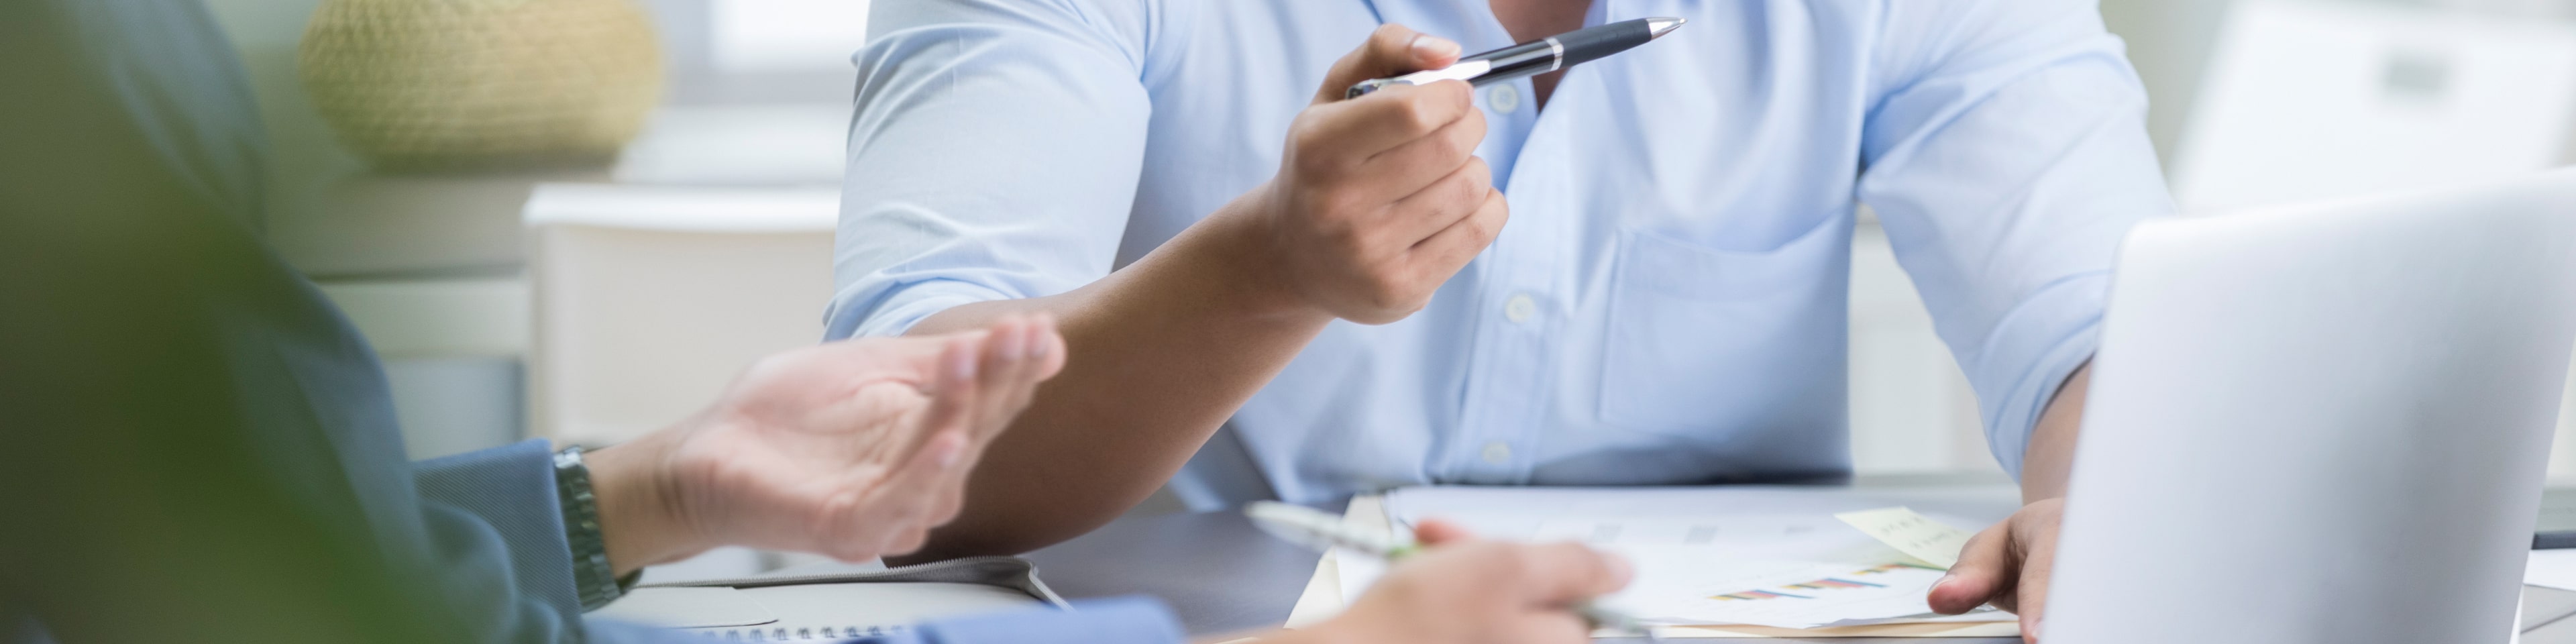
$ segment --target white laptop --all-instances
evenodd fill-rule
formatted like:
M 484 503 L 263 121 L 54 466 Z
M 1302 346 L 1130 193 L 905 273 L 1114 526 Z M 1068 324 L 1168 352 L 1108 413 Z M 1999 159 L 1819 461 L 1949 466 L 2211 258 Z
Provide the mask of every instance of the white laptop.
M 2576 170 L 2477 187 L 2145 224 L 2130 235 L 2119 259 L 2076 460 L 2042 635 L 2049 641 L 2097 643 L 2504 642 L 2515 630 L 2516 601 L 2576 324 Z

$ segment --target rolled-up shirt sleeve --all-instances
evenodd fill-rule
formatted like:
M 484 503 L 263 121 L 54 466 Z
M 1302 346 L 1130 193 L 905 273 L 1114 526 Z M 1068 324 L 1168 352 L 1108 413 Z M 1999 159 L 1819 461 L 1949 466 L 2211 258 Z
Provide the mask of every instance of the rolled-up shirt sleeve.
M 2116 38 L 2104 29 L 2094 3 L 2080 0 L 1996 0 L 1889 4 L 1864 138 L 1859 198 L 1873 209 L 1978 397 L 1991 450 L 2004 468 L 2018 478 L 2032 426 L 2064 380 L 2094 354 L 2115 249 L 2122 237 L 2139 219 L 2171 213 L 2173 207 L 2144 128 L 2146 97 Z
M 859 78 L 834 262 L 836 290 L 825 319 L 829 338 L 900 334 L 932 314 L 960 304 L 1058 294 L 1094 281 L 1110 272 L 1137 186 L 1151 106 L 1141 80 L 1157 23 L 1152 8 L 1140 0 L 920 0 L 875 4 L 869 45 L 855 56 Z

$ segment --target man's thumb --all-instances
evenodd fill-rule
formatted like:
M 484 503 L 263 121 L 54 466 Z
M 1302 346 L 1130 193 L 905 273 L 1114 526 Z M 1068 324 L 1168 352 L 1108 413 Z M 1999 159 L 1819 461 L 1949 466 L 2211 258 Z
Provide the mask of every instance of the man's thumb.
M 1455 41 L 1416 32 L 1400 24 L 1385 24 L 1375 30 L 1364 44 L 1335 63 L 1314 100 L 1319 103 L 1341 100 L 1352 85 L 1371 79 L 1389 77 L 1429 69 L 1439 69 L 1455 63 L 1462 50 Z

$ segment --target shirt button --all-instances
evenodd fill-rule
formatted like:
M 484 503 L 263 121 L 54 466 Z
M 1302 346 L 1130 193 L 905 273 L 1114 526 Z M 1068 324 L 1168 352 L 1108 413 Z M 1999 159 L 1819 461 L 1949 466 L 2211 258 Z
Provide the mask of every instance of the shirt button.
M 1532 298 L 1527 295 L 1515 295 L 1508 300 L 1504 308 L 1504 316 L 1513 323 L 1524 323 L 1537 313 L 1537 306 Z
M 1481 459 L 1490 464 L 1500 465 L 1508 462 L 1511 457 L 1511 450 L 1508 444 L 1501 442 L 1494 442 L 1486 445 L 1481 452 Z
M 1514 84 L 1497 84 L 1486 91 L 1489 106 L 1499 114 L 1511 114 L 1516 110 L 1520 103 L 1521 96 Z

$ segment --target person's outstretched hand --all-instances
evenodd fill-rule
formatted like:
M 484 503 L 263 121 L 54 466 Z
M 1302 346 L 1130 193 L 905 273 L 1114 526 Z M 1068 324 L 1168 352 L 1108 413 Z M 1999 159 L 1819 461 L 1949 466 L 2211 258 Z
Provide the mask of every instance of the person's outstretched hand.
M 1572 609 L 1583 602 L 1626 586 L 1633 573 L 1626 560 L 1573 542 L 1535 545 L 1475 540 L 1461 527 L 1430 520 L 1417 527 L 1417 538 L 1431 546 L 1428 552 L 1402 562 L 1351 605 L 1346 612 L 1311 629 L 1285 636 L 1283 640 L 1367 644 L 1571 644 L 1589 641 L 1590 627 Z
M 1969 541 L 1950 573 L 1931 587 L 1927 601 L 1936 612 L 1958 615 L 1986 603 L 2017 614 L 2025 642 L 2039 642 L 2048 586 L 2063 506 L 2063 499 L 2053 498 L 2028 503 L 2006 520 L 1984 530 Z
M 1024 317 L 1004 320 L 988 330 L 943 336 L 849 340 L 783 352 L 757 362 L 709 408 L 676 426 L 627 444 L 600 450 L 589 456 L 612 566 L 620 573 L 727 545 L 818 553 L 853 562 L 917 550 L 929 530 L 953 518 L 962 504 L 966 475 L 983 449 L 1031 399 L 1035 387 L 1063 367 L 1065 348 L 1050 317 Z

